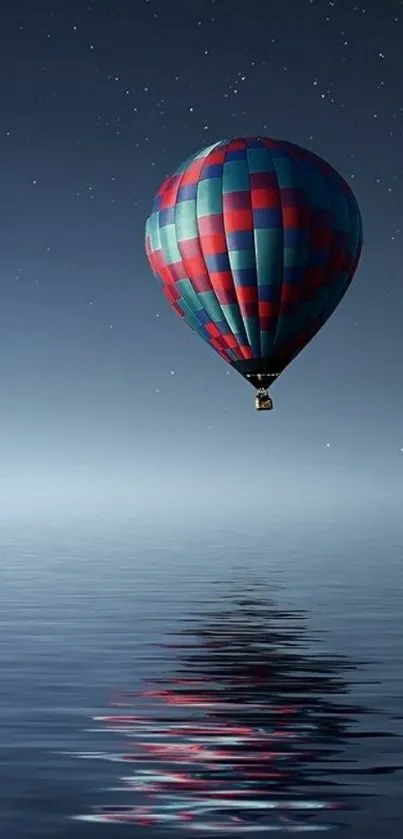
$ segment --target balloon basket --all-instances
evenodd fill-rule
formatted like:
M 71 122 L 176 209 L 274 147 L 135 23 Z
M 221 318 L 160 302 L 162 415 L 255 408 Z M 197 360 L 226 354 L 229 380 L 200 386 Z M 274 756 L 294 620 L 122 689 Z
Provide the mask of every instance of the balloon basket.
M 267 411 L 273 409 L 273 402 L 266 388 L 259 388 L 256 393 L 255 400 L 255 406 L 257 411 Z

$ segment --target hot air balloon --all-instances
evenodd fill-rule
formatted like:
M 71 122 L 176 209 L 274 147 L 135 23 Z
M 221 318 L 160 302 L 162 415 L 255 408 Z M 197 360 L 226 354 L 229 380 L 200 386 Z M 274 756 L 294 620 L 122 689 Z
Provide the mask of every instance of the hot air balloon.
M 350 284 L 358 264 L 362 245 L 362 222 L 358 204 L 349 186 L 333 167 L 314 153 L 287 141 L 262 137 L 247 137 L 218 142 L 194 154 L 164 181 L 155 198 L 151 214 L 146 223 L 146 252 L 153 272 L 162 284 L 163 293 L 177 314 L 227 362 L 257 389 L 255 405 L 259 411 L 273 408 L 269 387 L 322 327 L 339 304 Z

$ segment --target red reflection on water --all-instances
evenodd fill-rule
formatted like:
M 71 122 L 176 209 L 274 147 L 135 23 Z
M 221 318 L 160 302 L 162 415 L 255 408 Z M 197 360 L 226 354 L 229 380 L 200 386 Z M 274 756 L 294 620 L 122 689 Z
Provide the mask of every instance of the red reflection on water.
M 347 723 L 351 723 L 359 709 L 347 706 L 342 698 L 348 686 L 341 674 L 344 669 L 352 669 L 348 662 L 326 656 L 315 656 L 305 648 L 300 615 L 280 612 L 263 604 L 244 602 L 233 611 L 212 619 L 208 627 L 193 628 L 196 643 L 172 644 L 168 646 L 183 650 L 178 668 L 191 672 L 191 676 L 178 672 L 164 684 L 160 678 L 136 694 L 117 691 L 110 704 L 117 709 L 128 708 L 128 713 L 108 713 L 95 718 L 103 729 L 129 740 L 129 748 L 102 757 L 133 764 L 133 775 L 119 779 L 119 791 L 126 791 L 133 801 L 127 805 L 106 805 L 97 808 L 86 820 L 134 823 L 140 825 L 222 832 L 314 832 L 328 830 L 337 825 L 316 820 L 319 813 L 348 807 L 335 798 L 330 783 L 322 779 L 322 774 L 338 773 L 338 754 L 346 738 Z M 130 708 L 143 706 L 146 699 L 147 710 L 132 714 Z

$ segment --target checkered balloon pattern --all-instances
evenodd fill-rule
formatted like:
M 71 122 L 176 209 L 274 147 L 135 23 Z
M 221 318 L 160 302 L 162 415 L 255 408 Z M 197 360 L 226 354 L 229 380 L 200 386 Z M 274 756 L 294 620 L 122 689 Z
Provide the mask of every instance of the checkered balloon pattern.
M 285 365 L 301 351 L 334 311 L 348 288 L 358 263 L 362 244 L 362 225 L 359 207 L 350 187 L 330 165 L 313 153 L 287 141 L 256 137 L 219 142 L 195 154 L 164 182 L 156 195 L 152 211 L 146 225 L 146 250 L 152 270 L 162 283 L 163 293 L 177 313 L 230 364 L 251 359 L 283 359 Z

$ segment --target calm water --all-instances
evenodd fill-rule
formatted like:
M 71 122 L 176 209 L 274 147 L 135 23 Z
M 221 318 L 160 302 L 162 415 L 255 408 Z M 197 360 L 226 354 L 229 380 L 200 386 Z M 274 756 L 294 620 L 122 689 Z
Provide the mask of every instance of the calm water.
M 322 834 L 343 831 L 346 837 L 401 839 L 403 764 L 403 536 L 398 525 L 370 515 L 371 523 L 351 520 L 343 526 L 305 524 L 239 527 L 197 524 L 185 531 L 155 523 L 103 521 L 2 525 L 0 531 L 0 731 L 1 743 L 0 834 L 5 839 L 40 838 L 75 839 L 211 835 Z

